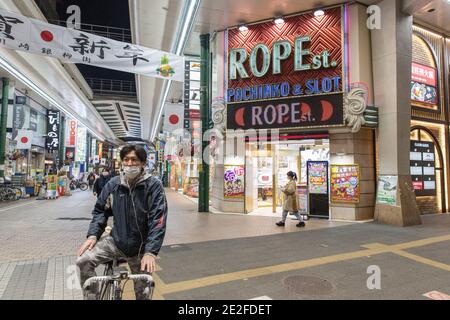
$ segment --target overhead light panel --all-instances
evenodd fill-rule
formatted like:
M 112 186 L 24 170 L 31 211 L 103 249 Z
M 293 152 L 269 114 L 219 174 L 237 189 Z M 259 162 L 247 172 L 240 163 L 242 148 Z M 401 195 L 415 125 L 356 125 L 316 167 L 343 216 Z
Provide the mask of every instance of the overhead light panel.
M 239 25 L 239 30 L 240 32 L 244 32 L 248 31 L 248 27 L 245 25 L 241 25 L 240 27 Z
M 274 22 L 276 25 L 280 25 L 285 23 L 285 20 L 281 17 L 279 17 L 275 19 Z
M 319 9 L 315 11 L 314 14 L 316 17 L 319 17 L 324 15 L 326 13 L 321 9 Z

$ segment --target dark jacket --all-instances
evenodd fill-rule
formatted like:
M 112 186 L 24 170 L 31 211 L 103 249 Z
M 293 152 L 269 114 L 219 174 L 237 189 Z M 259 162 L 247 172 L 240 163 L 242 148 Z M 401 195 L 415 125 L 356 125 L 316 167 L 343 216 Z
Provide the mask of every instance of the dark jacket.
M 88 232 L 88 237 L 95 236 L 99 239 L 103 233 L 107 225 L 108 216 L 114 216 L 114 222 L 111 234 L 117 247 L 121 251 L 128 257 L 133 257 L 137 255 L 143 239 L 142 249 L 140 253 L 149 253 L 156 256 L 161 248 L 165 234 L 168 208 L 165 194 L 162 183 L 155 178 L 147 174 L 143 176 L 131 191 L 126 184 L 122 176 L 115 177 L 109 181 L 104 188 L 98 200 L 92 213 L 93 217 Z M 111 210 L 105 209 L 109 197 Z M 133 198 L 136 215 L 133 206 L 132 198 Z
M 111 176 L 109 175 L 106 177 L 105 178 L 102 174 L 100 177 L 96 179 L 93 188 L 93 193 L 97 193 L 97 197 L 99 197 L 103 189 L 107 183 L 111 180 Z

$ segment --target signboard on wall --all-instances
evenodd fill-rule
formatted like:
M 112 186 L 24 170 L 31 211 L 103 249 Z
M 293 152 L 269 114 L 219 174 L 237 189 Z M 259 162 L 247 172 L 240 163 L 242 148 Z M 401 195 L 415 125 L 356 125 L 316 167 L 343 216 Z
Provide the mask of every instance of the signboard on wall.
M 435 161 L 435 146 L 433 142 L 423 141 L 417 141 L 411 140 L 410 161 L 410 170 L 413 186 L 416 196 L 436 196 L 436 184 Z
M 307 164 L 308 189 L 309 194 L 328 194 L 328 162 L 324 161 L 308 161 Z
M 245 180 L 245 167 L 242 165 L 225 165 L 224 167 L 225 171 L 224 176 L 224 198 L 244 198 L 245 194 L 244 184 Z
M 385 204 L 393 206 L 397 205 L 396 204 L 397 186 L 398 176 L 379 176 L 378 180 L 377 193 L 377 203 L 381 204 Z
M 411 99 L 413 104 L 418 106 L 435 109 L 438 105 L 437 80 L 437 70 L 433 68 L 413 62 L 412 65 L 411 95 Z
M 360 199 L 360 182 L 359 165 L 351 164 L 353 165 L 331 165 L 330 170 L 330 184 L 331 200 L 332 202 L 355 203 L 359 203 Z
M 57 150 L 59 149 L 60 139 L 59 135 L 60 127 L 60 113 L 59 111 L 47 110 L 47 132 L 46 145 L 46 149 L 50 151 Z
M 283 25 L 274 25 L 273 21 L 250 25 L 248 31 L 242 32 L 236 27 L 227 31 L 228 68 L 228 82 L 226 95 L 227 107 L 227 129 L 295 128 L 340 126 L 344 125 L 343 116 L 343 90 L 345 86 L 343 79 L 344 46 L 342 42 L 343 36 L 342 7 L 327 9 L 325 16 L 317 17 L 311 12 L 285 18 Z

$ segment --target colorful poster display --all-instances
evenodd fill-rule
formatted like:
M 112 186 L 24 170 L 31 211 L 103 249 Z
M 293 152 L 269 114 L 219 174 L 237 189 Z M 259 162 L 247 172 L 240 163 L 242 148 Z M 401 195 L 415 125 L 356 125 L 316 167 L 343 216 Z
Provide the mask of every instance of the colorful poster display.
M 308 161 L 307 164 L 308 188 L 309 194 L 328 194 L 328 161 Z
M 298 200 L 299 206 L 299 213 L 302 214 L 308 214 L 308 190 L 307 186 L 299 186 L 297 187 L 299 198 L 299 202 Z
M 398 176 L 379 176 L 378 180 L 377 197 L 377 203 L 381 204 L 385 204 L 393 206 L 397 205 L 396 204 L 396 200 L 397 186 Z
M 58 179 L 57 175 L 48 175 L 47 179 L 46 196 L 48 198 L 55 198 L 58 196 L 57 191 L 57 185 Z
M 351 164 L 353 165 L 331 165 L 330 170 L 330 183 L 331 201 L 334 202 L 355 203 L 359 203 L 360 199 L 359 167 L 359 165 Z
M 245 178 L 245 169 L 243 165 L 225 165 L 224 184 L 224 198 L 244 198 L 245 194 L 244 184 Z

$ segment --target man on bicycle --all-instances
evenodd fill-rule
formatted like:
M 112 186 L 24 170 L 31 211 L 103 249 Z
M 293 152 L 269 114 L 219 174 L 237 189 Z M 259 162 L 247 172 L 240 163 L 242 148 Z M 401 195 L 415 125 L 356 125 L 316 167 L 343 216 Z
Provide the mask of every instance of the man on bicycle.
M 134 145 L 126 145 L 120 152 L 122 167 L 120 175 L 110 180 L 105 186 L 97 200 L 87 235 L 87 241 L 79 248 L 77 263 L 80 273 L 81 287 L 89 277 L 96 276 L 95 269 L 98 265 L 106 263 L 114 259 L 126 259 L 133 274 L 140 273 L 141 271 L 151 273 L 155 271 L 155 259 L 162 245 L 165 234 L 168 208 L 165 193 L 161 182 L 153 176 L 144 172 L 147 156 L 146 152 L 142 147 Z M 145 281 L 135 281 L 135 289 L 136 299 L 141 300 L 149 299 L 149 289 Z M 114 216 L 113 227 L 110 236 L 101 237 L 105 230 L 109 216 Z M 98 286 L 94 284 L 83 294 L 98 294 Z

